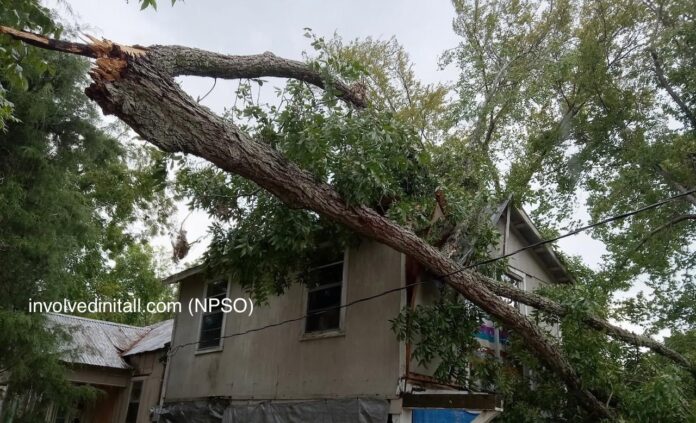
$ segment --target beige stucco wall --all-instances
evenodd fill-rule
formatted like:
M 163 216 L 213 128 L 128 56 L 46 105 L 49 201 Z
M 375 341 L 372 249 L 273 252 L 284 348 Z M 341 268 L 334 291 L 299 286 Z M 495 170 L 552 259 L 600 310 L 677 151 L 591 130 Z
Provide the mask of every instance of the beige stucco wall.
M 402 298 L 401 291 L 374 300 L 358 304 L 345 309 L 343 334 L 339 336 L 307 340 L 303 338 L 304 321 L 300 321 L 238 337 L 224 339 L 222 351 L 196 354 L 196 345 L 184 347 L 171 357 L 165 401 L 172 401 L 214 396 L 230 397 L 235 400 L 294 399 L 365 396 L 395 397 L 399 376 L 399 344 L 391 330 L 389 320 L 399 314 Z M 359 246 L 348 251 L 344 272 L 346 284 L 346 302 L 353 301 L 403 284 L 403 260 L 401 254 L 385 246 L 364 240 Z M 268 305 L 257 305 L 251 317 L 231 313 L 226 316 L 224 331 L 226 335 L 305 315 L 306 292 L 304 286 L 292 286 L 284 296 L 271 298 Z M 172 347 L 197 340 L 201 317 L 181 313 L 176 316 Z M 180 299 L 184 305 L 192 298 L 202 298 L 204 291 L 204 282 L 201 277 L 194 276 L 180 283 Z M 230 297 L 245 296 L 238 286 L 232 284 Z

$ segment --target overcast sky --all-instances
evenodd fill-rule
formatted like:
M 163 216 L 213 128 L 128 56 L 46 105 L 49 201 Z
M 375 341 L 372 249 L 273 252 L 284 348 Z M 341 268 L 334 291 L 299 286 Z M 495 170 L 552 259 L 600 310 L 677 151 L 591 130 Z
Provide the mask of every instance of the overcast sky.
M 345 39 L 371 37 L 381 39 L 396 37 L 409 53 L 418 77 L 425 82 L 451 81 L 457 77 L 457 69 L 438 70 L 438 58 L 442 52 L 457 45 L 459 39 L 452 31 L 454 10 L 449 0 L 420 1 L 404 0 L 353 0 L 349 1 L 271 0 L 242 1 L 238 0 L 197 0 L 179 1 L 172 7 L 169 0 L 159 0 L 159 9 L 140 11 L 137 0 L 68 0 L 73 16 L 69 20 L 80 25 L 84 32 L 127 44 L 151 45 L 156 44 L 179 44 L 228 54 L 253 54 L 269 51 L 284 57 L 300 59 L 303 50 L 311 50 L 303 28 L 310 27 L 317 35 L 330 36 L 335 32 Z M 596 268 L 605 249 L 602 244 L 583 234 L 559 242 L 560 248 L 569 253 L 581 255 L 586 263 Z M 233 100 L 233 83 L 218 82 L 214 90 L 203 103 L 218 113 Z M 206 233 L 207 221 L 202 214 L 194 214 L 185 221 L 190 240 L 194 240 Z M 186 78 L 182 82 L 184 88 L 193 96 L 201 96 L 211 88 L 212 80 L 200 78 Z M 200 256 L 206 246 L 203 242 L 195 245 L 186 261 L 177 267 L 181 268 Z M 179 222 L 189 213 L 183 208 L 179 212 Z M 62 16 L 68 16 L 64 4 L 57 7 L 63 9 Z M 160 238 L 158 244 L 167 246 L 168 241 Z M 49 6 L 56 7 L 55 0 L 50 0 Z

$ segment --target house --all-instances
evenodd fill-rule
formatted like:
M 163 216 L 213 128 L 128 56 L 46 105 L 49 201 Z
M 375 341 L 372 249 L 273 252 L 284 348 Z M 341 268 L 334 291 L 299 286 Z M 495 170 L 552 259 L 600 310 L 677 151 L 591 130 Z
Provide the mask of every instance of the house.
M 389 322 L 403 309 L 430 301 L 436 293 L 433 282 L 402 289 L 427 277 L 406 256 L 384 245 L 366 240 L 337 257 L 328 257 L 311 270 L 318 282 L 311 287 L 294 285 L 282 296 L 270 298 L 267 305 L 257 305 L 251 316 L 224 312 L 218 308 L 199 313 L 179 313 L 175 317 L 168 371 L 163 394 L 162 421 L 239 422 L 408 422 L 473 421 L 478 423 L 489 421 L 500 412 L 502 405 L 495 394 L 468 392 L 457 386 L 443 385 L 433 378 L 432 369 L 418 365 L 410 354 L 411 346 L 397 340 Z M 509 259 L 507 278 L 521 288 L 532 291 L 542 283 L 566 283 L 572 280 L 558 256 L 546 245 L 520 252 Z M 196 300 L 247 297 L 240 287 L 225 279 L 207 279 L 201 266 L 171 276 L 165 282 L 179 284 L 179 301 L 184 305 Z M 524 211 L 505 202 L 494 214 L 493 219 L 501 234 L 498 255 L 539 242 L 540 235 Z M 504 352 L 504 334 L 491 324 L 482 326 L 479 336 L 483 345 L 498 355 Z M 388 291 L 393 290 L 390 294 L 341 308 L 336 307 Z M 521 312 L 530 313 L 526 306 L 520 306 Z M 321 314 L 310 314 L 321 310 L 330 310 Z
M 159 404 L 164 371 L 163 357 L 171 337 L 173 320 L 169 320 L 145 327 L 140 327 L 61 314 L 47 313 L 47 322 L 51 327 L 68 332 L 71 336 L 68 344 L 64 346 L 65 363 L 68 368 L 68 379 L 75 384 L 87 384 L 98 389 L 100 393 L 95 403 L 86 405 L 77 411 L 69 414 L 53 405 L 47 410 L 46 421 L 52 423 L 73 422 L 88 423 L 93 422 L 138 423 L 151 421 L 151 410 Z

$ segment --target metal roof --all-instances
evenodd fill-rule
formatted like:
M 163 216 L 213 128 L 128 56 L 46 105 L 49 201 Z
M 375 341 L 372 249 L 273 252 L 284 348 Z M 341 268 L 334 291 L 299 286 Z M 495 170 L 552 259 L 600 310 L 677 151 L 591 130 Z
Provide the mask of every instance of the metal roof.
M 168 325 L 164 322 L 146 327 L 140 327 L 56 313 L 47 313 L 48 326 L 58 331 L 66 331 L 69 337 L 62 349 L 64 361 L 71 363 L 122 369 L 128 369 L 132 368 L 123 359 L 124 353 L 133 349 L 153 331 L 157 331 L 152 337 L 159 341 L 167 332 L 165 328 L 169 327 L 169 337 L 171 337 L 171 324 Z M 140 352 L 151 351 L 154 344 L 147 342 Z M 134 352 L 130 355 L 138 353 Z
M 146 328 L 150 328 L 149 332 L 134 344 L 129 350 L 122 354 L 122 356 L 129 356 L 151 351 L 155 351 L 164 348 L 166 344 L 170 342 L 172 337 L 173 323 L 173 318 L 148 327 Z

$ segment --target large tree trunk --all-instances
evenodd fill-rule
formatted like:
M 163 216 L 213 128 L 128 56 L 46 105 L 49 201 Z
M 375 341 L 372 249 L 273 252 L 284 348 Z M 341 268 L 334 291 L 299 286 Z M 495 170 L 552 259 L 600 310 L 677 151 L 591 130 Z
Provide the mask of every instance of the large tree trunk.
M 348 205 L 331 186 L 317 182 L 313 176 L 290 162 L 266 143 L 251 139 L 236 126 L 197 103 L 174 83 L 173 76 L 181 74 L 230 78 L 272 76 L 297 78 L 322 87 L 326 84 L 315 71 L 299 62 L 285 60 L 269 54 L 254 56 L 227 56 L 181 47 L 155 46 L 147 49 L 121 46 L 104 41 L 96 41 L 89 45 L 59 42 L 1 26 L 0 31 L 37 46 L 97 58 L 96 66 L 90 73 L 95 82 L 86 89 L 87 95 L 98 103 L 106 114 L 115 114 L 147 141 L 168 152 L 183 152 L 204 158 L 224 170 L 252 180 L 290 206 L 312 210 L 349 228 L 359 234 L 390 246 L 416 260 L 472 302 L 498 320 L 525 340 L 529 349 L 554 371 L 587 409 L 601 417 L 611 418 L 611 411 L 589 391 L 555 344 L 530 320 L 501 300 L 497 295 L 503 295 L 555 314 L 564 315 L 569 311 L 543 297 L 509 287 L 470 271 L 462 271 L 460 266 L 410 231 L 387 219 L 368 207 Z M 591 326 L 634 344 L 648 346 L 661 353 L 666 352 L 658 343 L 612 326 L 597 317 L 589 316 L 585 321 Z M 365 106 L 365 99 L 358 90 L 333 81 L 331 87 L 343 99 L 359 107 Z M 690 363 L 676 353 L 665 354 L 688 368 Z

